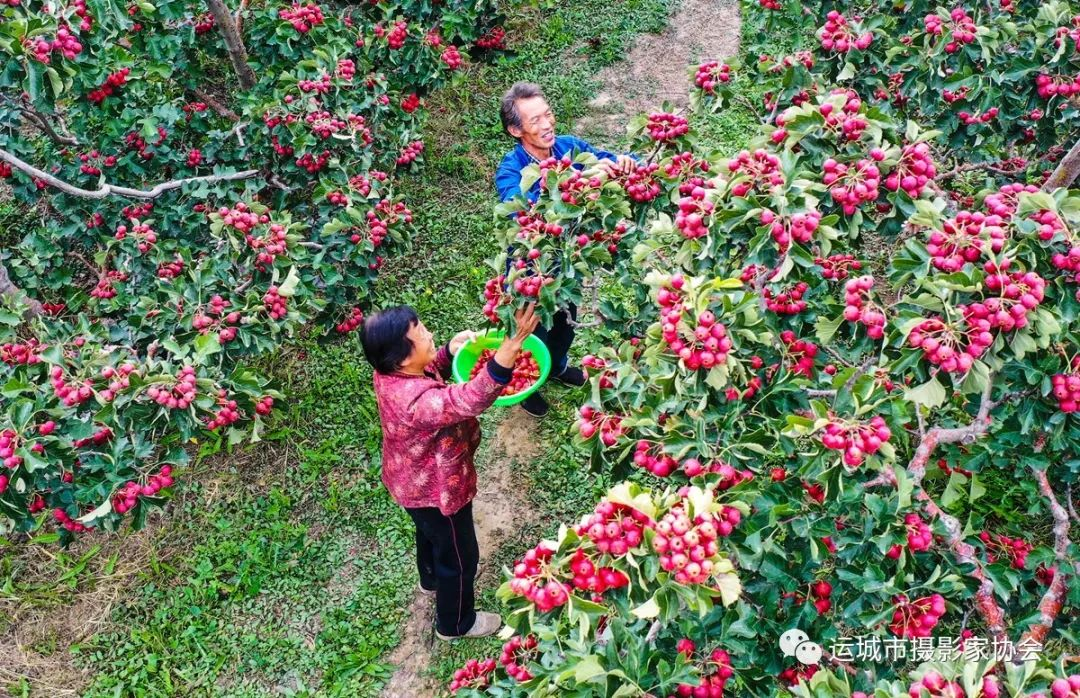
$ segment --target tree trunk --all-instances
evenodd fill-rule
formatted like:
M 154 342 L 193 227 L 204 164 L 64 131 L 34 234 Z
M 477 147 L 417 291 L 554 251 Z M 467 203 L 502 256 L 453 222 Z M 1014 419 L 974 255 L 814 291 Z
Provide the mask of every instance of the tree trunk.
M 1070 186 L 1080 173 L 1080 138 L 1059 163 L 1057 167 L 1044 184 L 1042 190 L 1048 192 L 1060 188 Z
M 257 82 L 253 69 L 247 64 L 247 52 L 233 16 L 225 5 L 223 0 L 206 0 L 224 39 L 229 56 L 242 88 L 246 90 L 251 89 Z
M 40 302 L 27 296 L 11 281 L 5 265 L 0 260 L 0 295 L 7 296 L 22 297 L 24 301 L 28 306 L 26 313 L 26 317 L 33 317 L 42 313 L 42 306 Z

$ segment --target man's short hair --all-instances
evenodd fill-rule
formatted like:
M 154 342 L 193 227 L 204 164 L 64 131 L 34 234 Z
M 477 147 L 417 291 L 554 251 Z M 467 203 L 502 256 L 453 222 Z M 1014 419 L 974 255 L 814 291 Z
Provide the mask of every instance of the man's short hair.
M 515 82 L 506 92 L 501 99 L 500 117 L 504 131 L 508 133 L 511 126 L 521 128 L 522 126 L 520 114 L 517 107 L 517 101 L 537 97 L 545 98 L 542 88 L 538 84 L 527 82 Z

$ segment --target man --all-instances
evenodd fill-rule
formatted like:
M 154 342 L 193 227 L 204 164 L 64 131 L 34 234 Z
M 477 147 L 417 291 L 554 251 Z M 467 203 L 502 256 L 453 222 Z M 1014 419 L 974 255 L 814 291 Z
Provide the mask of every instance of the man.
M 496 186 L 500 200 L 504 202 L 522 195 L 520 187 L 522 170 L 549 157 L 560 158 L 569 153 L 572 157 L 581 152 L 590 152 L 601 160 L 600 166 L 611 175 L 631 172 L 637 161 L 629 155 L 617 155 L 601 150 L 578 138 L 568 135 L 557 136 L 555 132 L 556 122 L 555 117 L 539 85 L 518 81 L 502 97 L 500 116 L 504 130 L 518 143 L 502 160 L 496 172 Z M 568 353 L 575 334 L 572 322 L 576 319 L 576 308 L 572 306 L 567 310 L 556 313 L 551 328 L 538 327 L 534 334 L 544 341 L 552 356 L 552 379 L 565 385 L 582 386 L 585 382 L 585 375 L 581 369 L 568 364 Z M 521 403 L 522 408 L 532 416 L 543 417 L 548 411 L 548 404 L 538 390 Z M 540 183 L 536 181 L 524 196 L 530 203 L 535 202 L 540 195 Z

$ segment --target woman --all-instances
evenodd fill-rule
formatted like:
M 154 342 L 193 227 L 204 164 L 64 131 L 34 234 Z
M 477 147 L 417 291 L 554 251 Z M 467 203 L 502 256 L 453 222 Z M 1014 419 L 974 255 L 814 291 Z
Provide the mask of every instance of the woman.
M 383 433 L 382 480 L 397 503 L 404 507 L 416 525 L 417 562 L 422 593 L 435 594 L 437 635 L 444 640 L 492 635 L 502 626 L 499 614 L 475 611 L 474 584 L 479 555 L 472 516 L 472 502 L 477 490 L 473 458 L 481 437 L 477 416 L 491 406 L 510 380 L 515 359 L 527 337 L 537 328 L 538 320 L 532 305 L 516 313 L 516 331 L 504 339 L 486 368 L 465 384 L 448 384 L 452 356 L 475 335 L 468 331 L 457 334 L 448 344 L 437 350 L 431 334 L 410 307 L 400 306 L 369 316 L 363 324 L 362 342 L 365 355 L 375 369 L 374 384 Z

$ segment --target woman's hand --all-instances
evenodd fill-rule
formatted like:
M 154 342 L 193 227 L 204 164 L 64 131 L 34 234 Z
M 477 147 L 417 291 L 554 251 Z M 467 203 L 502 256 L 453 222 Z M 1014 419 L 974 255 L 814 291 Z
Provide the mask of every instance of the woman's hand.
M 515 313 L 515 321 L 516 327 L 514 333 L 506 336 L 495 354 L 494 359 L 501 367 L 512 368 L 524 342 L 535 330 L 539 323 L 539 317 L 535 312 L 535 303 L 531 303 Z
M 449 351 L 451 355 L 456 355 L 462 346 L 467 343 L 474 340 L 477 336 L 475 332 L 471 330 L 465 330 L 456 334 L 449 342 Z

